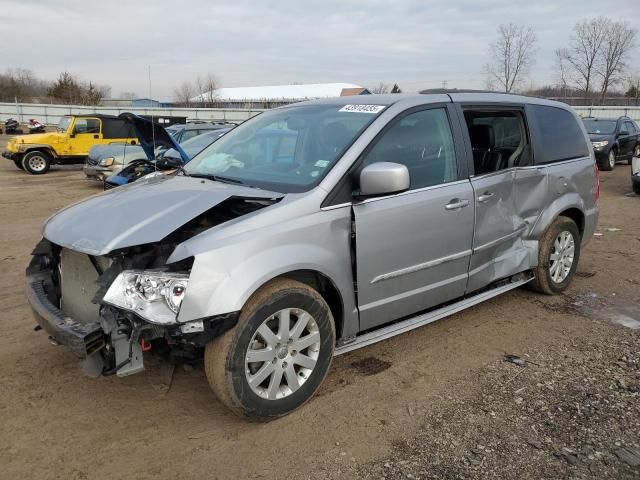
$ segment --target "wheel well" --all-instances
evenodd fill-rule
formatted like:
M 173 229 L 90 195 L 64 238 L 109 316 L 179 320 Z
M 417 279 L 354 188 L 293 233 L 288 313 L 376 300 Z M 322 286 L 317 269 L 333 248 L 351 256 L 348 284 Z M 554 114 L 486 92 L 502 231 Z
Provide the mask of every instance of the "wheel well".
M 296 270 L 278 276 L 298 281 L 307 285 L 319 292 L 327 303 L 335 320 L 336 335 L 337 340 L 341 337 L 343 329 L 343 305 L 341 296 L 338 290 L 330 279 L 321 273 L 314 270 Z
M 25 150 L 23 155 L 34 152 L 35 151 L 40 151 L 45 154 L 46 154 L 52 159 L 56 158 L 56 156 L 52 149 L 48 147 L 39 146 L 37 147 L 32 147 Z
M 559 216 L 564 216 L 569 218 L 575 222 L 577 226 L 582 238 L 584 231 L 585 218 L 583 212 L 576 208 L 571 208 L 561 212 Z

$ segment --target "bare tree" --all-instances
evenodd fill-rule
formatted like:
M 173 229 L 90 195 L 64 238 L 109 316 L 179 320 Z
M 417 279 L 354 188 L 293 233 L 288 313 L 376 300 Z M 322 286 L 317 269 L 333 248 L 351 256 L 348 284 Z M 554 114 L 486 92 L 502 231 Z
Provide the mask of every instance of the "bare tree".
M 384 94 L 389 93 L 390 89 L 389 85 L 386 84 L 382 82 L 380 82 L 377 87 L 372 88 L 370 91 L 374 94 Z
M 629 26 L 626 22 L 607 22 L 601 53 L 601 58 L 596 67 L 596 72 L 601 79 L 600 98 L 604 102 L 609 87 L 619 82 L 623 79 L 624 70 L 626 66 L 625 61 L 630 51 L 635 46 L 635 39 L 637 31 Z
M 193 86 L 190 82 L 186 81 L 181 84 L 181 85 L 174 89 L 173 96 L 175 102 L 186 107 L 190 106 L 192 102 L 192 98 L 196 95 L 195 90 Z
M 209 73 L 202 77 L 197 77 L 197 82 L 199 86 L 199 90 L 200 101 L 203 102 L 205 107 L 210 107 L 214 106 L 216 101 L 217 95 L 216 91 L 219 87 L 218 80 L 213 74 Z
M 488 84 L 495 82 L 499 85 L 500 89 L 511 93 L 523 79 L 534 60 L 536 36 L 532 28 L 509 23 L 498 26 L 498 39 L 490 47 L 491 62 L 484 68 L 489 78 Z
M 628 85 L 628 89 L 625 95 L 627 97 L 633 98 L 636 106 L 640 105 L 640 72 L 634 74 L 630 74 L 627 79 Z
M 562 97 L 566 97 L 569 89 L 569 67 L 567 59 L 568 53 L 566 49 L 555 49 L 555 64 L 554 68 L 556 73 Z
M 570 41 L 570 44 L 566 54 L 566 58 L 572 69 L 575 82 L 579 88 L 583 91 L 585 100 L 589 100 L 591 90 L 593 86 L 596 69 L 601 53 L 610 21 L 602 17 L 578 23 L 574 26 L 574 33 Z

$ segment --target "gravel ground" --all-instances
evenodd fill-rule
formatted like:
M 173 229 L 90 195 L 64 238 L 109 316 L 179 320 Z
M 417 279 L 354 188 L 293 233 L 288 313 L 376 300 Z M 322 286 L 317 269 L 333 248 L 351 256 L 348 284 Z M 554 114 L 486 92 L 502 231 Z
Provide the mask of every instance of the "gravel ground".
M 465 382 L 456 386 L 455 390 L 465 394 L 461 396 L 449 396 L 429 417 L 416 437 L 396 443 L 392 454 L 381 460 L 357 470 L 359 476 L 370 478 L 409 479 L 435 478 L 452 479 L 496 478 L 536 479 L 543 478 L 609 478 L 613 479 L 640 478 L 640 332 L 617 328 L 604 324 L 590 324 L 589 328 L 597 335 L 577 340 L 568 339 L 547 347 L 544 351 L 531 351 L 520 357 L 526 364 L 517 365 L 503 359 L 495 361 L 477 374 L 478 383 L 472 388 Z

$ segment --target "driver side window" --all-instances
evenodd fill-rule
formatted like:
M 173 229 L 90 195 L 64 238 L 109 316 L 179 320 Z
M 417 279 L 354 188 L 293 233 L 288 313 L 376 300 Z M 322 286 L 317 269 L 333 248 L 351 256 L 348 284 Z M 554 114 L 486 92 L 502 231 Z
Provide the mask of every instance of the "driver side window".
M 74 131 L 77 134 L 86 134 L 84 133 L 95 134 L 100 133 L 100 123 L 98 119 L 88 118 L 79 118 L 75 120 Z
M 410 189 L 417 189 L 457 180 L 457 168 L 453 137 L 445 108 L 439 108 L 419 111 L 406 115 L 392 125 L 377 142 L 364 159 L 362 167 L 378 162 L 391 162 L 405 165 L 409 169 L 410 181 Z

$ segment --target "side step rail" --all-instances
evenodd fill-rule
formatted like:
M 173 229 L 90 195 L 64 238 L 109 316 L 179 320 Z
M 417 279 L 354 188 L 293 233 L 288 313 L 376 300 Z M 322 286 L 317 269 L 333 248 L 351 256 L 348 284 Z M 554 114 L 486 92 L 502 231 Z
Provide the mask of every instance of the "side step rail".
M 463 310 L 506 292 L 519 287 L 527 283 L 533 279 L 532 275 L 524 278 L 519 274 L 510 283 L 493 288 L 430 312 L 419 315 L 387 326 L 356 337 L 353 341 L 335 349 L 334 356 L 340 355 L 387 339 L 407 332 Z

